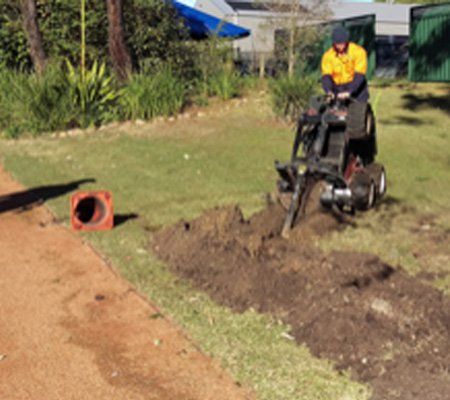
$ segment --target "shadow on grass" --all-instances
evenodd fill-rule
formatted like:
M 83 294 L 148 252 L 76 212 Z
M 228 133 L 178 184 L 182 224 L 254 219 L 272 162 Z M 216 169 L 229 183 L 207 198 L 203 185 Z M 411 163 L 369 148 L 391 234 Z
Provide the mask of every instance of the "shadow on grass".
M 425 120 L 416 117 L 398 116 L 396 116 L 396 117 L 388 119 L 382 119 L 379 121 L 381 124 L 388 125 L 403 125 L 420 126 L 424 125 L 426 122 L 429 126 L 429 123 L 424 121 Z
M 407 109 L 412 111 L 416 111 L 420 109 L 425 108 L 439 109 L 450 115 L 450 89 L 446 94 L 438 95 L 433 94 L 429 93 L 428 94 L 420 95 L 409 93 L 402 96 L 403 102 L 404 102 L 403 106 Z
M 115 214 L 114 217 L 114 227 L 120 226 L 130 220 L 138 219 L 139 217 L 139 215 L 135 213 L 131 213 L 127 214 Z
M 47 201 L 64 195 L 78 189 L 81 185 L 95 182 L 96 180 L 92 178 L 75 181 L 65 184 L 42 186 L 18 192 L 0 196 L 0 213 L 2 213 L 14 210 L 25 211 L 34 207 L 34 206 L 42 204 Z
M 376 207 L 388 207 L 397 206 L 403 203 L 402 202 L 402 201 L 396 197 L 395 197 L 391 195 L 387 194 L 382 200 Z
M 374 209 L 380 213 L 380 218 L 390 218 L 403 213 L 410 212 L 414 209 L 405 203 L 404 201 L 394 196 L 388 194 L 383 197 L 383 199 L 375 205 Z

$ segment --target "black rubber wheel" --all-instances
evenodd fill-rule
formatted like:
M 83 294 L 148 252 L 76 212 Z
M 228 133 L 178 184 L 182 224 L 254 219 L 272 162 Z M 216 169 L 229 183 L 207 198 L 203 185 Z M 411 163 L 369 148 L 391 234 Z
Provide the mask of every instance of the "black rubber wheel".
M 381 199 L 385 194 L 387 190 L 387 180 L 386 173 L 384 167 L 382 167 L 382 169 L 378 183 L 378 198 Z
M 371 208 L 375 205 L 377 197 L 377 193 L 375 181 L 372 179 L 370 182 L 368 190 L 367 201 L 367 203 L 365 207 L 365 210 L 367 210 Z
M 371 176 L 367 170 L 358 173 L 353 179 L 350 185 L 350 188 L 352 192 L 352 196 L 353 204 L 356 210 L 367 210 L 372 207 L 375 203 L 376 199 L 376 189 L 375 180 Z
M 373 163 L 366 166 L 366 170 L 370 176 L 374 181 L 376 185 L 377 200 L 381 199 L 385 194 L 387 190 L 387 183 L 386 172 L 384 168 L 381 164 Z

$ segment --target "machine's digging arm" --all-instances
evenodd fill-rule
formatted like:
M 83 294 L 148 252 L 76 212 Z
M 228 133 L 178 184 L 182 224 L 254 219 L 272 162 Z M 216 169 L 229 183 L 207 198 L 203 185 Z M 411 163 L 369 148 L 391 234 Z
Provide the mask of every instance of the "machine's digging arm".
M 289 238 L 289 234 L 298 213 L 300 209 L 300 205 L 302 196 L 303 186 L 304 188 L 302 176 L 297 176 L 296 183 L 294 189 L 290 206 L 285 219 L 281 234 L 282 238 Z
M 300 120 L 297 127 L 296 134 L 292 151 L 291 157 L 291 161 L 294 162 L 297 156 L 298 151 L 300 146 L 302 142 L 303 128 L 303 122 Z

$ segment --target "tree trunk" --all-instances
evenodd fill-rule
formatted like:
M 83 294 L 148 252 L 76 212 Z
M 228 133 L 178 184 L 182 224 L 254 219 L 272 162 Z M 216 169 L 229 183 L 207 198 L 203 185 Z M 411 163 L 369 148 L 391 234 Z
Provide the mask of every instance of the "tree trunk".
M 108 37 L 109 51 L 113 67 L 117 76 L 120 80 L 124 80 L 128 78 L 132 70 L 131 58 L 125 42 L 123 26 L 122 5 L 122 0 L 106 0 L 108 19 Z
M 295 63 L 295 27 L 291 27 L 289 34 L 288 55 L 288 75 L 289 77 L 293 77 L 294 73 Z
M 259 55 L 259 78 L 262 79 L 265 77 L 265 64 L 266 66 L 265 57 L 265 53 L 261 52 Z
M 36 72 L 40 75 L 44 72 L 46 64 L 46 56 L 43 47 L 41 34 L 39 28 L 37 16 L 37 9 L 35 0 L 21 0 L 21 10 L 23 18 L 23 26 L 28 39 L 30 50 L 30 55 Z

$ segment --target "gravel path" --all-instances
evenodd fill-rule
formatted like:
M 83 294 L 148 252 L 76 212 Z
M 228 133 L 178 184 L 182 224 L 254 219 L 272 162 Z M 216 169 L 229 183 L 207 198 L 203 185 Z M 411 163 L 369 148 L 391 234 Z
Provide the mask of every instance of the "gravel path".
M 36 205 L 26 210 L 12 208 L 8 196 L 14 193 L 14 199 L 20 198 L 23 188 L 11 179 L 4 171 L 0 171 L 0 400 L 107 399 L 168 399 L 172 400 L 201 399 L 248 399 L 254 397 L 238 387 L 220 368 L 218 364 L 201 353 L 180 330 L 159 314 L 157 308 L 139 296 L 131 285 L 122 279 L 88 246 L 73 232 L 52 222 L 53 218 L 44 206 Z

